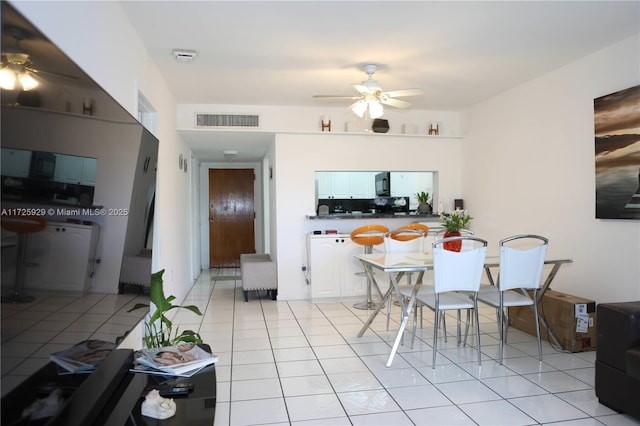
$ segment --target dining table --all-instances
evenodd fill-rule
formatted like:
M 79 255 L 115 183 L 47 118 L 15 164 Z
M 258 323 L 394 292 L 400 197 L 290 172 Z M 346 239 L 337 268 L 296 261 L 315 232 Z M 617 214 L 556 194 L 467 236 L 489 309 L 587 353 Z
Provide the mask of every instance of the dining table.
M 401 321 L 385 366 L 390 367 L 401 343 L 408 320 L 416 303 L 416 296 L 420 288 L 425 272 L 433 269 L 433 258 L 432 253 L 414 252 L 412 253 L 384 253 L 358 254 L 354 257 L 361 262 L 364 268 L 364 272 L 381 299 L 375 310 L 371 314 L 358 333 L 358 337 L 362 337 L 395 292 L 401 311 Z M 540 301 L 563 264 L 572 263 L 570 258 L 554 258 L 544 260 L 545 265 L 552 265 L 538 293 L 538 301 Z M 413 284 L 413 289 L 410 297 L 407 301 L 400 291 L 399 283 L 404 275 L 410 273 L 417 273 L 417 278 Z M 500 256 L 488 254 L 485 258 L 484 268 L 490 285 L 496 285 L 491 269 L 499 267 Z M 389 278 L 390 285 L 383 292 L 383 287 L 376 277 L 376 271 L 381 272 Z M 557 339 L 548 327 L 545 319 L 539 316 L 540 324 L 547 330 L 549 337 L 557 343 Z

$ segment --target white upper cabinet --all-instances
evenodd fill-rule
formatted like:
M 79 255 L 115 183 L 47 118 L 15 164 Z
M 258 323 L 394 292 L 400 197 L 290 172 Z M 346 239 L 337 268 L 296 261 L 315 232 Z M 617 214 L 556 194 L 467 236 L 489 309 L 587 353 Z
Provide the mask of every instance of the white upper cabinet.
M 54 172 L 54 180 L 58 182 L 95 186 L 96 181 L 97 163 L 97 159 L 93 158 L 56 154 L 56 164 Z
M 30 168 L 31 156 L 31 151 L 26 150 L 2 148 L 1 155 L 1 172 L 3 176 L 18 177 L 28 177 Z
M 317 188 L 318 199 L 339 198 L 351 198 L 355 199 L 360 198 L 375 198 L 375 172 L 324 171 L 320 171 L 315 173 Z

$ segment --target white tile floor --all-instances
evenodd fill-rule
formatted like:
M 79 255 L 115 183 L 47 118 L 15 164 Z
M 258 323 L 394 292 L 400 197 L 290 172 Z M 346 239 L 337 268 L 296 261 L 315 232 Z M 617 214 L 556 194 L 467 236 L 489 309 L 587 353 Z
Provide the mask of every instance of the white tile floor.
M 503 366 L 494 361 L 497 354 L 497 329 L 494 312 L 489 308 L 481 308 L 482 367 L 478 368 L 475 349 L 457 347 L 454 336 L 449 336 L 448 343 L 441 342 L 435 369 L 431 366 L 432 312 L 425 309 L 424 328 L 420 329 L 413 349 L 403 345 L 390 368 L 384 366 L 398 325 L 395 321 L 387 332 L 385 316 L 381 315 L 361 339 L 356 334 L 370 313 L 352 308 L 352 303 L 331 303 L 315 304 L 305 301 L 273 301 L 263 293 L 251 292 L 248 304 L 243 299 L 240 279 L 233 279 L 236 269 L 204 271 L 184 302 L 199 305 L 204 315 L 199 317 L 187 311 L 178 312 L 174 320 L 183 328 L 197 329 L 221 360 L 216 365 L 218 385 L 215 425 L 519 425 L 551 424 L 574 425 L 640 425 L 633 418 L 615 412 L 599 404 L 594 392 L 594 370 L 595 352 L 562 353 L 543 342 L 544 360 L 538 362 L 535 338 L 511 328 Z M 48 352 L 80 339 L 112 332 L 121 324 L 122 313 L 137 297 L 129 295 L 101 296 L 94 295 L 50 311 L 25 309 L 8 312 L 7 305 L 2 305 L 2 393 L 28 375 L 34 366 L 45 362 Z M 101 314 L 72 307 L 80 305 L 103 306 Z M 94 298 L 105 297 L 98 304 Z M 32 361 L 21 358 L 33 355 Z
M 48 354 L 64 349 L 83 340 L 91 338 L 114 341 L 138 323 L 144 315 L 144 310 L 138 310 L 130 313 L 126 312 L 137 303 L 148 303 L 148 296 L 130 294 L 112 295 L 91 294 L 82 297 L 76 296 L 37 296 L 33 302 L 21 304 L 0 304 L 1 318 L 1 369 L 2 373 L 1 392 L 4 395 L 48 362 Z

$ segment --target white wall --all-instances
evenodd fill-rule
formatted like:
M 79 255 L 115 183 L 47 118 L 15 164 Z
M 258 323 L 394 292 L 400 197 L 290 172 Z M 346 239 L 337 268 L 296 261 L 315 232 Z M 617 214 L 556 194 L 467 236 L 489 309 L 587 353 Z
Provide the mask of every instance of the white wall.
M 426 169 L 440 171 L 441 197 L 462 198 L 474 217 L 473 228 L 495 245 L 500 237 L 519 232 L 538 232 L 551 237 L 551 254 L 572 256 L 574 264 L 561 270 L 553 288 L 600 301 L 639 299 L 640 295 L 640 222 L 594 220 L 593 98 L 638 84 L 640 44 L 636 36 L 516 88 L 470 109 L 464 131 L 465 140 L 425 140 L 417 138 L 325 135 L 277 135 L 275 145 L 269 151 L 275 175 L 272 181 L 271 208 L 271 249 L 277 248 L 280 299 L 305 298 L 307 293 L 300 268 L 304 254 L 304 235 L 316 225 L 304 217 L 314 209 L 313 171 L 318 170 Z M 176 167 L 179 154 L 189 157 L 189 149 L 176 133 L 175 128 L 192 128 L 195 105 L 180 109 L 176 118 L 174 99 L 117 2 L 41 2 L 21 1 L 12 3 L 134 115 L 137 109 L 137 89 L 141 91 L 159 113 L 159 137 L 158 194 L 155 224 L 163 230 L 154 241 L 154 269 L 166 268 L 167 294 L 175 294 L 181 301 L 190 283 L 189 205 L 189 176 Z M 303 116 L 277 114 L 282 110 L 263 106 L 264 120 L 270 130 L 285 128 L 300 132 L 319 131 L 319 119 L 330 109 L 319 106 Z M 415 123 L 423 134 L 427 123 L 440 117 L 424 115 L 411 116 L 389 110 L 393 133 L 400 133 L 400 123 Z M 214 112 L 257 112 L 254 107 L 219 106 Z M 331 112 L 336 132 L 353 116 Z M 442 134 L 450 132 L 445 116 Z
M 357 227 L 371 222 L 371 220 L 308 220 L 306 215 L 315 215 L 315 170 L 347 170 L 358 171 L 381 170 L 437 170 L 440 174 L 440 193 L 443 198 L 451 200 L 462 195 L 460 155 L 461 139 L 441 139 L 383 135 L 296 134 L 278 134 L 275 141 L 274 164 L 275 193 L 271 194 L 277 206 L 275 219 L 277 232 L 272 235 L 276 240 L 278 269 L 278 299 L 307 299 L 310 292 L 305 283 L 301 267 L 308 264 L 306 258 L 306 234 L 316 229 L 336 229 L 342 232 L 350 232 Z M 404 219 L 389 219 L 398 225 L 412 221 L 409 215 Z
M 190 229 L 189 174 L 177 168 L 179 154 L 190 159 L 190 150 L 176 133 L 176 102 L 162 77 L 150 58 L 118 2 L 97 2 L 20 1 L 11 3 L 64 51 L 88 74 L 135 117 L 137 113 L 139 89 L 158 113 L 158 130 L 156 135 L 159 141 L 157 194 L 154 225 L 163 230 L 154 237 L 153 271 L 165 268 L 165 294 L 174 294 L 180 302 L 192 284 L 190 254 L 191 256 Z
M 488 238 L 494 248 L 500 238 L 519 233 L 539 233 L 550 238 L 549 252 L 553 256 L 566 256 L 573 259 L 573 265 L 562 267 L 552 286 L 555 290 L 592 299 L 598 302 L 640 300 L 640 221 L 606 220 L 595 219 L 595 183 L 593 98 L 640 84 L 640 36 L 623 41 L 513 89 L 473 107 L 468 111 L 463 151 L 463 187 L 465 206 L 475 218 L 471 225 L 476 234 Z
M 346 122 L 353 123 L 358 132 L 370 131 L 371 125 L 371 119 L 358 117 L 346 108 L 349 104 L 345 102 L 345 107 L 325 106 L 309 107 L 287 106 L 249 105 L 184 104 L 178 105 L 178 128 L 182 130 L 190 130 L 195 128 L 195 113 L 235 114 L 258 114 L 260 118 L 260 126 L 258 130 L 268 132 L 321 132 L 321 118 L 326 115 L 331 117 L 333 133 L 346 132 Z M 389 121 L 389 134 L 403 134 L 403 124 L 412 124 L 416 126 L 418 134 L 426 135 L 429 121 L 437 121 L 441 123 L 440 136 L 460 136 L 460 124 L 459 113 L 450 111 L 420 110 L 402 110 L 390 108 L 386 108 L 384 118 Z

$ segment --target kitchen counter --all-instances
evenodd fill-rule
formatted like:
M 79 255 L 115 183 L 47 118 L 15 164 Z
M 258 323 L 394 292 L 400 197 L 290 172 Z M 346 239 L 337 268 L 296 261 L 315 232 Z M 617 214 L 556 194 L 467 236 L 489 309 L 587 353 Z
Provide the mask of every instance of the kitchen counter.
M 355 219 L 420 219 L 426 221 L 426 222 L 439 220 L 439 215 L 435 214 L 400 214 L 378 213 L 337 213 L 325 215 L 307 216 L 307 219 L 312 220 L 316 220 Z

